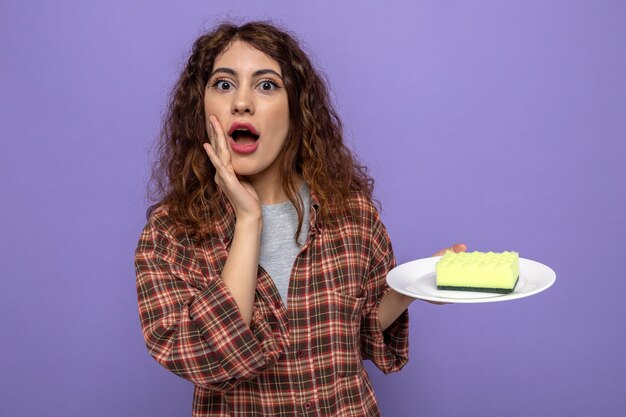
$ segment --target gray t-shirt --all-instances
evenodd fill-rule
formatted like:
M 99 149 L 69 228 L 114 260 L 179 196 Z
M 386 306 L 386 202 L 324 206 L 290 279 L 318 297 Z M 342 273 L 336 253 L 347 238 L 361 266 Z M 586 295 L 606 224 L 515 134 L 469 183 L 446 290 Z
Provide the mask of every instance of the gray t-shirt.
M 289 201 L 282 203 L 270 205 L 262 205 L 263 225 L 261 237 L 259 263 L 273 280 L 285 306 L 287 306 L 287 299 L 290 277 L 294 262 L 302 246 L 306 241 L 309 230 L 309 218 L 310 196 L 308 187 L 303 183 L 299 191 L 304 203 L 303 222 L 297 243 L 294 238 L 298 225 L 298 216 L 295 206 Z

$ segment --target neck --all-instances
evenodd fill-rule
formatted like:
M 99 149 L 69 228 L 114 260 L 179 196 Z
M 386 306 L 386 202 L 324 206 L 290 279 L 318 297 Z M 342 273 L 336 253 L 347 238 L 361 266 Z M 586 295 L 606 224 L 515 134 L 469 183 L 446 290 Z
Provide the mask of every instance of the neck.
M 289 199 L 282 185 L 282 179 L 278 172 L 273 175 L 266 175 L 270 173 L 267 173 L 244 177 L 245 179 L 254 189 L 259 197 L 260 203 L 264 205 L 277 204 L 285 202 Z M 302 178 L 296 175 L 295 180 L 296 188 L 298 189 L 302 182 Z
M 270 181 L 263 181 L 259 179 L 251 177 L 245 179 L 249 182 L 256 192 L 259 198 L 261 204 L 265 205 L 282 203 L 288 200 L 288 196 L 283 189 L 281 178 L 276 178 Z

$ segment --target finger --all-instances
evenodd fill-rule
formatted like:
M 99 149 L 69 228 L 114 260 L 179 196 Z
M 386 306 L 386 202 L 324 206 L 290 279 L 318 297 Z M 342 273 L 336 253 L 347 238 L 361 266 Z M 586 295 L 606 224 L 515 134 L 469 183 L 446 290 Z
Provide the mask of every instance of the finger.
M 228 183 L 233 183 L 233 181 L 238 181 L 236 176 L 229 165 L 225 165 L 215 151 L 212 146 L 206 143 L 203 145 L 209 157 L 211 162 L 215 168 L 215 176 L 220 178 L 220 182 L 218 185 L 222 186 Z
M 457 253 L 464 252 L 468 251 L 467 250 L 467 245 L 462 243 L 461 244 L 457 244 L 453 245 L 452 250 Z
M 213 159 L 213 156 L 215 156 L 215 152 L 212 145 L 213 144 L 207 143 L 206 142 L 202 145 L 205 150 L 205 151 L 211 160 Z
M 222 160 L 226 165 L 230 160 L 230 151 L 227 144 L 226 136 L 222 127 L 218 119 L 214 116 L 210 116 L 214 133 L 215 133 L 216 147 L 217 152 Z
M 220 160 L 224 165 L 229 166 L 230 162 L 230 151 L 227 146 L 224 133 L 220 123 L 216 116 L 211 115 L 209 118 L 209 124 L 211 131 L 211 144 L 216 154 Z
M 202 145 L 206 152 L 209 157 L 210 161 L 215 168 L 217 173 L 217 171 L 221 170 L 219 169 L 224 166 L 222 162 L 216 153 L 215 149 L 214 148 L 211 144 L 205 143 Z
M 219 188 L 225 191 L 227 190 L 225 183 L 224 178 L 228 178 L 230 173 L 219 158 L 210 144 L 205 143 L 203 145 L 215 169 L 214 181 Z
M 436 305 L 445 305 L 450 303 L 443 302 L 439 302 L 435 301 L 425 300 L 426 302 Z
M 211 145 L 212 146 L 215 148 L 215 132 L 213 126 L 212 120 L 212 116 L 209 116 L 208 125 L 207 123 L 208 131 L 208 138 Z
M 229 165 L 225 165 L 223 161 L 219 158 L 215 151 L 210 145 L 205 143 L 203 146 L 208 154 L 210 159 L 216 170 L 215 179 L 217 185 L 224 189 L 225 187 L 234 189 L 241 183 Z
M 455 253 L 466 252 L 467 248 L 467 245 L 463 244 L 454 244 L 453 246 L 443 249 L 435 253 L 433 256 L 441 256 L 445 254 L 445 253 L 449 251 Z
M 211 115 L 209 117 L 209 124 L 211 145 L 215 153 L 222 163 L 228 166 L 230 162 L 230 151 L 224 146 L 225 140 L 223 140 L 223 131 L 219 122 L 215 116 Z

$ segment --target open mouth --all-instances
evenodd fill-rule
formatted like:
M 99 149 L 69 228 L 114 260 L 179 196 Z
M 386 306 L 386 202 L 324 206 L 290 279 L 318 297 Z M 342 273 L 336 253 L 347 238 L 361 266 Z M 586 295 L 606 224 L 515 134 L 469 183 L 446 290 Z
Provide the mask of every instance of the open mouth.
M 244 122 L 234 122 L 229 129 L 228 134 L 236 144 L 244 145 L 250 145 L 255 143 L 260 137 L 258 132 L 254 126 L 250 123 Z
M 235 130 L 231 134 L 233 141 L 237 143 L 242 145 L 251 144 L 255 142 L 259 139 L 259 135 L 254 133 L 246 128 L 240 128 Z
M 259 140 L 260 136 L 259 133 L 251 123 L 243 122 L 234 122 L 228 130 L 228 135 L 231 137 L 230 146 L 234 152 L 242 154 L 251 154 L 255 152 L 259 144 Z

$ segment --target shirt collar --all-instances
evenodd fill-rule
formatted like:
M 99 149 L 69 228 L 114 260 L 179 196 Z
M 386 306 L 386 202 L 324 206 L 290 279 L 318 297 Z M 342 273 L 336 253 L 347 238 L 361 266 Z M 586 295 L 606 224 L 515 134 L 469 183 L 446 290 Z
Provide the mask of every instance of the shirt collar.
M 220 203 L 217 211 L 213 217 L 212 215 L 213 231 L 211 234 L 215 235 L 228 246 L 232 240 L 235 228 L 235 212 L 227 197 L 220 191 L 218 191 Z M 310 193 L 309 228 L 309 234 L 315 234 L 320 232 L 324 229 L 321 217 L 321 208 L 319 200 L 313 191 L 309 187 Z
M 321 213 L 321 207 L 318 199 L 312 190 L 311 192 L 310 206 L 309 223 L 309 229 L 311 234 L 315 234 L 321 232 L 323 228 Z

